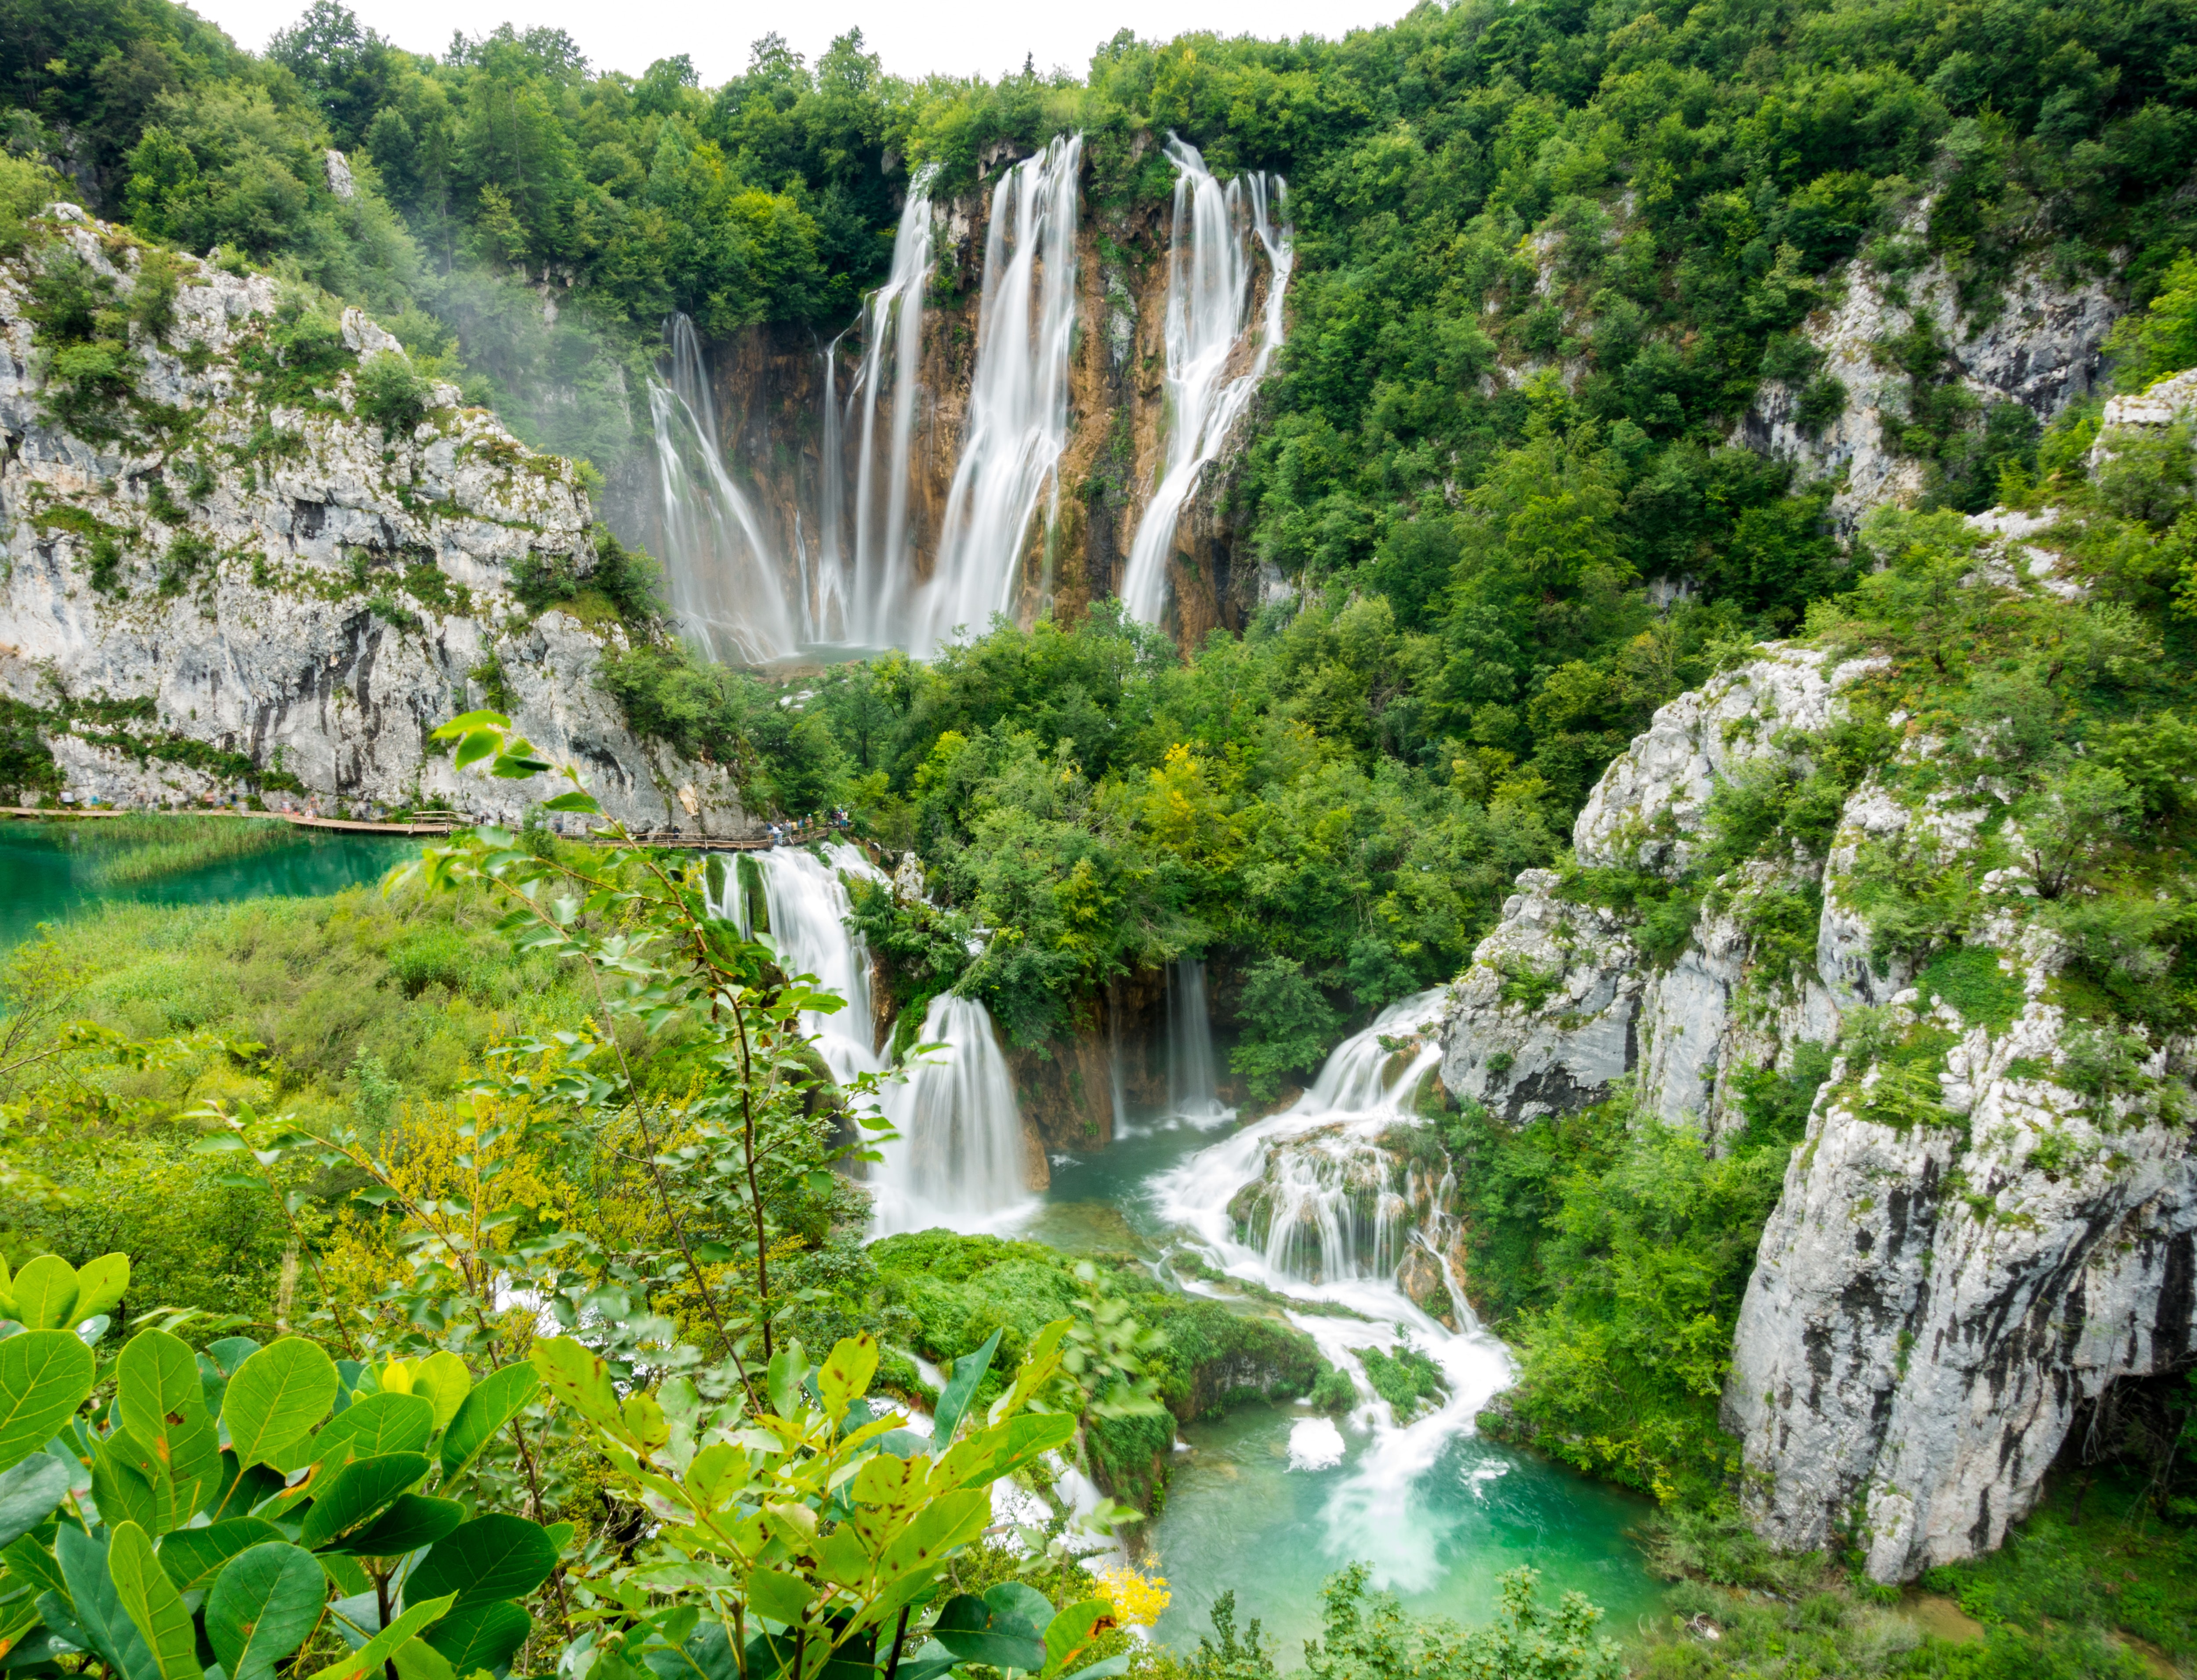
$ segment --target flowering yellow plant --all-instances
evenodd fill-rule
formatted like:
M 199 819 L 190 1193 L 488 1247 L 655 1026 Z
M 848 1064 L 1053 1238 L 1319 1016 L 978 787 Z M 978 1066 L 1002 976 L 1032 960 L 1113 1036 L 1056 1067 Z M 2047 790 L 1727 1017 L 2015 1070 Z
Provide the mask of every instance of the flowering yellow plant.
M 1112 1604 L 1117 1622 L 1126 1629 L 1151 1629 L 1172 1600 L 1166 1579 L 1156 1573 L 1147 1574 L 1126 1563 L 1097 1572 L 1095 1577 L 1103 1596 Z

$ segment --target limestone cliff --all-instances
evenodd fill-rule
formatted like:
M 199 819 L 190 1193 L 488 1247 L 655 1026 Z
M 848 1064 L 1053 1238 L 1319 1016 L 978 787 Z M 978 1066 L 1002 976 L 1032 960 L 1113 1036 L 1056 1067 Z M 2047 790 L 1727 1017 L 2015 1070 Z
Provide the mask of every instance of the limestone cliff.
M 1761 1533 L 1784 1549 L 1857 1544 L 1872 1576 L 1889 1582 L 1996 1546 L 2031 1506 L 2079 1410 L 2119 1378 L 2178 1369 L 2197 1341 L 2197 1165 L 2190 1130 L 2197 1045 L 2117 1015 L 2076 972 L 2067 917 L 2041 913 L 2060 891 L 2021 822 L 2050 823 L 2054 795 L 2024 805 L 1994 770 L 1997 702 L 1974 708 L 1971 739 L 1920 729 L 1879 688 L 1868 733 L 1845 739 L 1877 664 L 1783 645 L 1672 703 L 1607 771 L 1578 819 L 1568 869 L 1528 872 L 1450 998 L 1444 1083 L 1516 1124 L 1631 1088 L 1640 1106 L 1721 1139 L 1739 1124 L 1747 1075 L 1812 1054 L 1829 1065 L 1765 1232 L 1738 1321 L 1723 1415 L 1745 1447 L 1745 1498 Z M 2080 582 L 2062 575 L 2051 518 L 2000 513 L 1972 520 L 1974 562 L 1956 587 L 2023 612 L 2063 610 L 2078 633 L 2094 623 Z M 1945 932 L 1889 936 L 1926 891 L 1957 895 L 1967 908 Z M 2160 426 L 2162 415 L 2131 403 L 2123 426 Z M 1747 825 L 1778 800 L 1786 815 L 1766 829 Z
M 357 809 L 438 804 L 513 821 L 547 786 L 461 779 L 427 738 L 449 715 L 486 704 L 506 710 L 545 754 L 582 764 L 608 811 L 640 827 L 721 832 L 746 824 L 729 777 L 639 741 L 594 679 L 597 662 L 623 634 L 604 614 L 525 609 L 512 588 L 525 571 L 585 581 L 595 565 L 588 502 L 569 463 L 525 450 L 484 411 L 460 408 L 451 386 L 432 387 L 414 424 L 385 427 L 358 412 L 360 364 L 403 351 L 357 310 L 345 310 L 324 376 L 296 374 L 298 334 L 281 330 L 332 305 L 266 275 L 183 258 L 165 324 L 130 326 L 128 391 L 94 425 L 72 432 L 55 419 L 51 345 L 42 340 L 33 277 L 60 264 L 119 303 L 136 294 L 147 253 L 131 236 L 61 206 L 24 256 L 0 265 L 0 519 L 5 519 L 6 574 L 0 589 L 0 688 L 32 721 L 54 761 L 44 791 L 131 803 L 258 795 Z
M 1942 346 L 1948 375 L 1981 410 L 1999 403 L 2016 403 L 2043 423 L 2090 392 L 2098 374 L 2104 341 L 2119 310 L 2097 282 L 2063 283 L 2042 258 L 2028 260 L 1980 304 L 1964 308 L 1958 286 L 1939 258 L 1889 273 L 1864 256 L 1849 263 L 1833 278 L 1834 301 L 1808 317 L 1801 335 L 1821 364 L 1814 379 L 1765 379 L 1734 437 L 1759 452 L 1794 461 L 1800 482 L 1832 479 L 1831 517 L 1847 533 L 1869 509 L 1887 502 L 1912 503 L 1926 486 L 1924 463 L 1902 441 L 1912 409 L 1910 374 L 1898 363 L 1897 342 L 1921 330 Z M 1811 412 L 1812 389 L 1836 395 L 1836 413 Z M 1902 231 L 1919 240 L 1927 211 Z

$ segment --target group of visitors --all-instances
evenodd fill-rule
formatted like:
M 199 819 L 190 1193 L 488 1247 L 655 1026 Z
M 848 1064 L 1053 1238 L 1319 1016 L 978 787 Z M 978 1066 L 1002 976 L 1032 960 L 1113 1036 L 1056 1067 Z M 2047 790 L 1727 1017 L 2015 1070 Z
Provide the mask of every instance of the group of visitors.
M 844 808 L 835 808 L 826 813 L 814 814 L 769 824 L 767 830 L 771 847 L 803 843 L 826 831 L 841 831 L 851 828 L 851 812 Z

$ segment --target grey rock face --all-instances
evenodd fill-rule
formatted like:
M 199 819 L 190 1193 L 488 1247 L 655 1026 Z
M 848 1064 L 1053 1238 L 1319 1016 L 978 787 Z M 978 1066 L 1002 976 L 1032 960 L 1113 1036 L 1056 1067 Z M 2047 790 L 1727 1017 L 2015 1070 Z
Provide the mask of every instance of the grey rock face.
M 2176 1368 L 2197 1348 L 2197 1170 L 2189 1121 L 2197 1046 L 2169 1041 L 2110 1099 L 2083 1097 L 2068 1062 L 2097 1027 L 2069 1019 L 2047 994 L 2061 955 L 2044 926 L 2001 909 L 1968 933 L 2020 987 L 2020 1010 L 2006 1026 L 1978 1025 L 1919 987 L 1909 966 L 1877 951 L 1858 885 L 1866 863 L 1930 874 L 1979 847 L 1985 807 L 1947 791 L 1915 793 L 1887 768 L 1851 791 L 1822 859 L 1759 857 L 1709 882 L 1684 947 L 1652 963 L 1622 917 L 1563 896 L 1558 875 L 1529 870 L 1451 996 L 1443 1030 L 1445 1085 L 1516 1124 L 1601 1099 L 1628 1076 L 1642 1108 L 1700 1127 L 1713 1147 L 1741 1119 L 1731 1073 L 1745 1065 L 1789 1069 L 1797 1045 L 1836 1046 L 1860 1009 L 1893 1043 L 1932 1030 L 1951 1046 L 1934 1070 L 1914 1075 L 1840 1058 L 1822 1089 L 1765 1234 L 1737 1324 L 1723 1417 L 1744 1444 L 1748 1507 L 1762 1534 L 1782 1548 L 1812 1550 L 1857 1538 L 1871 1574 L 1889 1582 L 1993 1548 L 2028 1510 L 2080 1407 L 2118 1378 Z M 1701 862 L 1704 818 L 1719 783 L 1782 763 L 1805 774 L 1814 738 L 1840 718 L 1841 689 L 1865 668 L 1828 669 L 1818 657 L 1781 647 L 1667 706 L 1603 777 L 1578 820 L 1574 848 L 1581 865 L 1675 878 Z M 1973 522 L 1998 541 L 1980 552 L 1976 587 L 2062 588 L 2025 543 L 2047 523 L 1995 513 Z M 1821 895 L 1814 944 L 1791 972 L 1773 971 L 1759 934 L 1781 894 L 1804 901 Z M 1984 872 L 1976 884 L 2009 907 L 2033 889 L 2020 866 Z M 1899 754 L 1927 756 L 1936 744 L 1910 736 Z M 2121 426 L 2168 423 L 2145 411 Z
M 1603 1100 L 1620 1076 L 1637 1075 L 1643 1100 L 1669 1120 L 1688 1120 L 1716 1137 L 1736 1113 L 1724 1075 L 1741 1065 L 1782 1065 L 1800 1040 L 1829 1041 L 1837 1032 L 1838 1005 L 1817 975 L 1752 986 L 1754 958 L 1748 927 L 1761 895 L 1812 883 L 1806 871 L 1750 871 L 1728 885 L 1721 907 L 1701 918 L 1686 947 L 1663 965 L 1652 965 L 1611 912 L 1562 900 L 1552 872 L 1525 871 L 1497 926 L 1455 987 L 1443 1033 L 1445 1088 L 1481 1102 L 1513 1124 Z M 1574 824 L 1574 854 L 1582 865 L 1676 875 L 1694 861 L 1709 799 L 1717 784 L 1756 764 L 1806 764 L 1807 740 L 1840 717 L 1839 691 L 1869 668 L 1863 662 L 1836 668 L 1810 650 L 1770 647 L 1760 658 L 1670 703 L 1601 777 Z
M 1942 1077 L 1951 1125 L 1887 1125 L 1852 1087 L 1828 1085 L 1765 1232 L 1740 1318 L 1723 1411 L 1745 1444 L 1753 1514 L 1765 1538 L 1791 1550 L 1821 1548 L 1853 1527 L 1873 1577 L 1890 1582 L 1994 1548 L 2027 1511 L 2081 1402 L 2096 1399 L 2115 1377 L 2171 1368 L 2188 1355 L 2197 1308 L 2197 1170 L 2187 1133 L 2142 1100 L 2088 1104 L 2040 1070 L 2065 1059 L 2068 1026 L 2059 1010 L 2034 998 L 2008 1033 L 1968 1032 Z M 2152 1074 L 2174 1086 L 2187 1082 L 2186 1050 L 2159 1053 Z
M 1962 317 L 1953 280 L 1937 260 L 1899 281 L 1898 291 L 1864 259 L 1847 265 L 1838 304 L 1812 316 L 1802 330 L 1823 358 L 1823 374 L 1840 382 L 1847 392 L 1845 410 L 1814 437 L 1803 432 L 1798 419 L 1801 389 L 1783 381 L 1765 381 L 1734 439 L 1765 453 L 1795 461 L 1803 479 L 1843 478 L 1830 502 L 1833 518 L 1847 531 L 1875 505 L 1910 501 L 1924 487 L 1922 465 L 1896 447 L 1908 413 L 1906 375 L 1878 361 L 1876 345 L 1905 333 L 1917 320 L 1931 322 L 1959 368 L 1962 382 L 1982 403 L 2016 401 L 2043 421 L 2089 393 L 2097 375 L 2104 341 L 2119 310 L 2096 283 L 2067 289 L 2035 262 L 2016 271 L 2003 294 L 2003 308 L 1987 322 Z
M 636 739 L 594 679 L 598 662 L 623 636 L 557 611 L 530 616 L 511 593 L 515 569 L 531 564 L 584 577 L 594 569 L 588 501 L 566 462 L 527 451 L 483 411 L 459 409 L 451 387 L 438 387 L 423 422 L 394 437 L 357 414 L 348 372 L 312 404 L 270 401 L 239 353 L 264 335 L 280 301 L 273 279 L 234 275 L 186 258 L 171 327 L 159 343 L 136 339 L 143 397 L 188 418 L 188 442 L 140 424 L 121 442 L 94 442 L 51 426 L 20 262 L 0 265 L 0 516 L 6 519 L 6 577 L 0 584 L 0 690 L 47 712 L 50 746 L 72 792 L 113 802 L 161 803 L 235 794 L 244 780 L 293 778 L 324 807 L 439 803 L 507 822 L 554 791 L 546 779 L 506 784 L 458 776 L 426 738 L 445 719 L 499 698 L 547 757 L 578 763 L 608 812 L 641 828 L 736 833 L 750 826 L 728 777 L 716 767 L 684 763 Z M 78 256 L 127 293 L 137 254 L 87 221 L 63 228 Z M 340 321 L 345 345 L 360 356 L 403 353 L 392 338 L 356 310 Z

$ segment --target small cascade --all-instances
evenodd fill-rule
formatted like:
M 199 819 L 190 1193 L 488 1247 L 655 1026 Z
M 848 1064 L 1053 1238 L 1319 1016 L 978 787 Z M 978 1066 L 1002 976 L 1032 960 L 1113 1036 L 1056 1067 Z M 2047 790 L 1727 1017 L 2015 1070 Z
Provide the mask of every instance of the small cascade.
M 921 1042 L 943 1044 L 945 1049 L 907 1067 L 906 1081 L 888 1088 L 883 1105 L 899 1136 L 883 1146 L 883 1161 L 871 1176 L 876 1196 L 876 1236 L 943 1225 L 961 1231 L 987 1231 L 1023 1215 L 1031 1204 L 1024 1167 L 1024 1139 L 1015 1087 L 988 1011 L 977 1000 L 944 994 L 932 999 L 921 1031 Z
M 862 360 L 840 411 L 831 355 L 827 352 L 825 428 L 821 571 L 832 576 L 830 592 L 838 608 L 827 618 L 819 606 L 821 638 L 861 646 L 896 646 L 904 640 L 901 610 L 912 582 L 913 549 L 908 521 L 912 443 L 921 361 L 923 308 L 933 259 L 932 206 L 928 191 L 936 167 L 926 165 L 913 178 L 897 229 L 889 277 L 864 308 Z M 843 524 L 848 494 L 844 465 L 846 440 L 850 431 L 859 438 L 853 492 L 851 541 Z
M 853 908 L 844 878 L 886 879 L 860 850 L 841 841 L 825 846 L 822 859 L 803 848 L 779 849 L 753 856 L 762 873 L 768 926 L 780 953 L 780 967 L 786 975 L 814 975 L 822 988 L 843 999 L 847 1007 L 833 1014 L 804 1011 L 801 1020 L 836 1079 L 844 1080 L 883 1065 L 872 1044 L 869 952 L 865 941 L 848 924 Z M 728 886 L 720 913 L 750 932 L 751 912 L 743 900 L 737 868 L 726 870 Z
M 1198 150 L 1170 134 L 1166 150 L 1176 169 L 1165 339 L 1168 425 L 1167 455 L 1160 480 L 1136 530 L 1121 593 L 1127 611 L 1141 622 L 1157 623 L 1167 603 L 1167 567 L 1180 513 L 1207 465 L 1218 457 L 1283 339 L 1284 294 L 1294 262 L 1289 229 L 1275 229 L 1268 205 L 1279 208 L 1286 190 L 1282 177 L 1253 172 L 1221 185 L 1206 169 Z M 1268 267 L 1267 293 L 1255 346 L 1249 335 L 1253 271 L 1250 242 L 1255 236 Z
M 1217 1098 L 1215 1062 L 1202 959 L 1184 958 L 1171 965 L 1167 976 L 1168 1114 L 1198 1123 L 1215 1123 L 1230 1115 Z
M 1364 1440 L 1324 1511 L 1322 1545 L 1336 1559 L 1371 1561 L 1377 1584 L 1409 1593 L 1426 1590 L 1441 1577 L 1441 1523 L 1430 1520 L 1419 1489 L 1451 1441 L 1472 1432 L 1476 1414 L 1511 1376 L 1503 1345 L 1481 1329 L 1446 1262 L 1441 1262 L 1458 1329 L 1452 1332 L 1400 1289 L 1394 1275 L 1435 1241 L 1446 1242 L 1453 1183 L 1434 1181 L 1383 1144 L 1387 1133 L 1417 1123 L 1410 1109 L 1422 1081 L 1441 1059 L 1435 1026 L 1444 995 L 1437 989 L 1400 1002 L 1336 1049 L 1299 1103 L 1202 1151 L 1152 1181 L 1156 1206 L 1227 1273 L 1296 1298 L 1349 1306 L 1355 1317 L 1292 1313 L 1291 1318 L 1355 1384 L 1360 1401 L 1347 1422 Z M 1448 1387 L 1441 1404 L 1406 1423 L 1398 1423 L 1367 1381 L 1358 1351 L 1407 1342 L 1435 1360 Z M 1347 1455 L 1340 1434 L 1325 1419 L 1306 1417 L 1291 1434 L 1291 1462 L 1308 1469 L 1332 1465 Z
M 1067 436 L 1069 363 L 1075 319 L 1075 253 L 1081 138 L 1058 136 L 1041 154 L 1017 164 L 1001 177 L 994 193 L 986 242 L 976 362 L 960 455 L 948 494 L 936 571 L 914 597 L 905 636 L 912 652 L 928 656 L 961 629 L 981 634 L 995 612 L 1012 611 L 1016 604 L 1025 547 L 1041 501 L 1046 501 L 1048 532 L 1058 499 L 1057 467 Z
M 674 614 L 680 625 L 713 659 L 763 663 L 793 653 L 803 637 L 804 614 L 787 600 L 785 584 L 749 502 L 728 473 L 707 376 L 692 321 L 679 312 L 666 325 L 667 350 L 659 374 L 647 380 L 663 524 L 658 542 Z

